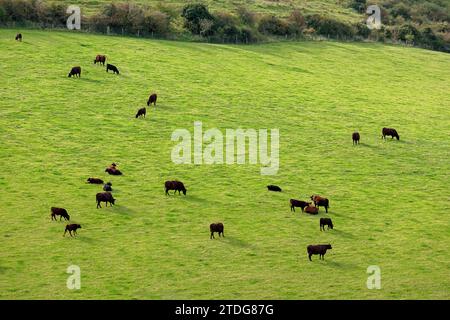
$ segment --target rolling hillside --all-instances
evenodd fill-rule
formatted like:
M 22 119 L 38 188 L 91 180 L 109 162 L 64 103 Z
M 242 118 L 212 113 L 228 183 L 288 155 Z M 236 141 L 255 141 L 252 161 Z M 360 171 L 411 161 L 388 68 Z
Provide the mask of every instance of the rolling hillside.
M 445 299 L 449 298 L 450 229 L 447 214 L 449 208 L 450 56 L 443 53 L 369 43 L 307 42 L 236 46 L 133 39 L 62 32 L 24 31 L 24 42 L 14 42 L 15 30 L 0 30 L 0 238 L 0 299 Z M 260 165 L 178 165 L 171 162 L 172 134 L 177 128 L 193 131 L 194 121 L 202 121 L 204 129 L 280 129 L 280 167 L 277 175 L 261 176 Z M 329 214 L 321 208 L 318 217 L 290 211 L 289 198 L 306 200 L 314 193 L 330 198 Z M 87 177 L 96 177 L 112 182 L 117 205 L 96 210 L 95 196 L 102 186 L 85 184 Z M 82 224 L 77 237 L 63 237 L 65 222 L 50 221 L 50 206 L 67 208 L 72 222 Z M 187 187 L 187 196 L 164 196 L 164 180 L 181 179 Z M 307 258 L 306 245 L 330 242 L 333 247 L 321 262 L 316 255 L 311 263 Z M 74 264 L 81 267 L 81 290 L 66 289 L 67 267 Z M 368 290 L 366 268 L 378 264 L 382 277 L 382 290 Z M 120 69 L 121 75 L 106 74 L 104 67 L 92 64 L 95 54 L 103 54 Z M 146 119 L 134 119 L 137 109 L 144 106 L 150 92 L 158 92 L 158 107 L 149 108 Z M 225 224 L 225 238 L 209 240 L 209 223 L 220 221 Z M 380 138 L 382 126 L 397 128 L 400 141 Z M 336 229 L 320 233 L 319 217 L 331 216 Z M 125 175 L 117 177 L 107 176 L 103 169 L 112 162 L 116 162 Z M 81 79 L 67 78 L 71 66 L 82 66 Z M 350 134 L 357 129 L 361 134 L 361 145 L 353 147 Z M 282 186 L 282 193 L 268 193 L 267 184 Z

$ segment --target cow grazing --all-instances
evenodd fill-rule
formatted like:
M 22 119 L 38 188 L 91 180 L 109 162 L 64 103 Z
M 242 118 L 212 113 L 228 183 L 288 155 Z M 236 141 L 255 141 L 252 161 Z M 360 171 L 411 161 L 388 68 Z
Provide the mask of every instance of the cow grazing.
M 329 244 L 325 244 L 323 245 L 310 245 L 307 247 L 307 251 L 309 258 L 310 261 L 312 261 L 311 258 L 312 255 L 319 255 L 319 259 L 322 258 L 320 259 L 324 260 L 324 255 L 325 255 L 327 250 L 332 248 L 333 247 Z
M 107 206 L 109 202 L 111 207 L 113 205 L 115 204 L 115 200 L 110 192 L 105 192 L 101 193 L 98 193 L 96 194 L 97 208 L 101 207 L 101 202 L 105 202 L 106 203 L 106 207 Z
M 398 140 L 399 140 L 399 136 L 396 130 L 397 129 L 389 128 L 383 128 L 382 131 L 382 138 L 386 139 L 386 136 L 391 136 L 392 140 L 394 137 Z
M 72 238 L 72 231 L 75 236 L 77 234 L 76 230 L 82 228 L 80 224 L 68 224 L 67 226 L 66 224 L 64 235 L 62 236 L 65 236 L 67 232 L 67 230 Z
M 109 182 L 105 184 L 104 183 L 103 190 L 105 191 L 112 192 L 112 184 L 113 183 Z
M 19 33 L 17 34 L 16 35 L 15 40 L 18 41 L 20 41 L 21 43 L 22 39 L 22 35 L 23 34 Z
M 359 142 L 360 138 L 360 134 L 358 132 L 354 132 L 352 135 L 353 144 L 357 145 Z
M 146 108 L 144 107 L 142 108 L 140 108 L 137 113 L 135 117 L 137 118 L 143 116 L 145 119 L 146 115 Z
M 315 206 L 317 207 L 321 206 L 325 207 L 326 213 L 328 213 L 329 204 L 329 200 L 320 196 L 316 195 L 312 195 L 311 198 L 311 200 L 313 200 Z
M 307 202 L 299 200 L 294 199 L 290 199 L 291 211 L 294 211 L 295 213 L 295 207 L 300 207 L 302 212 L 303 212 L 305 207 L 307 207 L 311 205 L 311 202 Z
M 305 212 L 311 214 L 316 215 L 314 214 L 318 214 L 319 208 L 317 207 L 312 206 L 308 206 L 305 208 Z
M 275 185 L 268 185 L 267 187 L 269 191 L 280 192 L 282 192 L 282 189 L 279 187 Z
M 113 167 L 109 167 L 105 169 L 105 173 L 106 172 L 111 175 L 122 175 L 122 172 L 120 170 Z
M 147 102 L 147 106 L 149 106 L 153 103 L 156 108 L 157 95 L 158 94 L 154 93 L 150 95 L 148 100 Z
M 185 196 L 187 191 L 187 190 L 182 182 L 176 180 L 174 181 L 166 181 L 165 184 L 165 194 L 168 195 L 169 195 L 169 190 L 175 190 L 174 195 L 178 191 L 180 195 L 182 191 Z
M 106 68 L 106 72 L 110 71 L 109 70 L 113 71 L 114 74 L 119 74 L 119 71 L 116 66 L 115 66 L 111 64 L 107 64 Z
M 87 181 L 87 183 L 94 184 L 102 184 L 104 183 L 102 179 L 96 178 L 88 178 Z
M 97 63 L 104 65 L 103 66 L 105 65 L 106 57 L 105 55 L 97 55 L 94 61 L 94 64 L 98 64 Z
M 57 216 L 59 215 L 60 217 L 60 222 L 63 217 L 64 217 L 65 220 L 70 221 L 70 217 L 67 211 L 63 208 L 51 207 L 51 220 L 57 220 L 56 217 Z
M 223 223 L 213 223 L 211 224 L 210 225 L 210 233 L 211 231 L 210 239 L 216 238 L 214 236 L 214 232 L 217 232 L 219 235 L 220 238 L 221 233 L 224 238 L 224 227 Z
M 325 226 L 327 226 L 327 230 L 331 229 L 329 228 L 333 229 L 333 224 L 331 218 L 320 218 L 320 230 L 323 231 L 321 230 L 325 231 Z
M 70 77 L 74 76 L 74 77 L 78 75 L 78 77 L 81 77 L 81 67 L 79 66 L 75 66 L 77 67 L 73 67 L 68 75 L 68 77 Z

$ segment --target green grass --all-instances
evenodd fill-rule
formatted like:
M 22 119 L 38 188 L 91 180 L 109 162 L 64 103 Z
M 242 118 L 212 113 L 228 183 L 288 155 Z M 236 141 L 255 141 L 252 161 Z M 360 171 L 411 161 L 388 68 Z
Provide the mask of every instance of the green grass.
M 24 43 L 14 42 L 14 30 L 0 30 L 0 238 L 0 299 L 446 299 L 450 295 L 449 211 L 450 55 L 431 51 L 369 43 L 307 42 L 241 46 L 157 41 L 57 32 L 24 31 Z M 260 165 L 176 165 L 171 162 L 171 133 L 180 127 L 192 131 L 195 120 L 202 120 L 204 128 L 278 128 L 280 132 L 280 169 L 277 176 L 260 176 Z M 329 197 L 335 231 L 319 232 L 319 218 L 326 216 L 322 208 L 318 217 L 289 211 L 289 198 L 305 199 L 314 192 Z M 102 188 L 84 183 L 88 177 L 98 177 L 112 181 L 117 205 L 96 210 L 95 195 Z M 50 206 L 66 207 L 72 219 L 83 226 L 77 238 L 62 237 L 65 223 L 50 221 Z M 164 196 L 163 183 L 170 178 L 186 182 L 187 196 Z M 81 267 L 81 291 L 66 289 L 67 267 L 73 263 Z M 306 259 L 307 244 L 332 243 L 324 261 Z M 146 120 L 133 118 L 137 108 L 144 106 L 150 91 L 159 93 L 158 108 L 149 110 Z M 366 289 L 367 266 L 381 266 L 382 290 Z M 91 63 L 97 53 L 107 54 L 109 62 L 118 66 L 122 75 L 106 74 L 104 68 Z M 209 240 L 209 223 L 223 221 L 226 238 Z M 380 140 L 381 127 L 396 127 L 402 140 Z M 108 177 L 103 169 L 114 160 L 125 174 L 121 177 Z M 73 65 L 83 66 L 81 80 L 66 77 Z M 356 129 L 362 134 L 361 146 L 352 147 L 351 134 Z M 266 184 L 281 185 L 283 193 L 268 193 Z

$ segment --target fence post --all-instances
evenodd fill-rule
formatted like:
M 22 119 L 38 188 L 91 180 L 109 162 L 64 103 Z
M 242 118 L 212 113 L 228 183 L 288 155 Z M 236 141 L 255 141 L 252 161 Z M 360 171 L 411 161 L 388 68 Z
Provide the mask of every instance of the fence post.
M 107 28 L 106 33 L 107 31 L 107 35 L 110 35 L 110 27 L 108 24 Z

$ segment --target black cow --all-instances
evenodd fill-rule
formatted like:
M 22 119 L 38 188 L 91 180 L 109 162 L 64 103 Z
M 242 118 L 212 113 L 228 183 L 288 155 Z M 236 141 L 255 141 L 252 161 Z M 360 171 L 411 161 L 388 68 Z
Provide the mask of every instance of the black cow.
M 112 184 L 113 183 L 109 182 L 105 184 L 104 183 L 103 190 L 106 191 L 112 192 Z
M 382 138 L 386 139 L 386 136 L 391 136 L 392 140 L 394 137 L 398 140 L 399 140 L 399 136 L 396 130 L 397 129 L 389 128 L 383 128 L 382 131 Z
M 73 67 L 68 75 L 68 77 L 70 77 L 74 76 L 74 77 L 78 75 L 78 77 L 81 77 L 81 67 L 79 66 L 75 66 L 77 67 Z
M 97 55 L 94 61 L 94 64 L 98 63 L 103 65 L 103 66 L 105 65 L 106 57 L 105 55 Z
M 111 64 L 107 64 L 106 68 L 106 72 L 110 71 L 109 70 L 113 71 L 114 74 L 119 74 L 119 71 L 116 66 L 115 66 Z
M 311 198 L 313 201 L 316 207 L 322 206 L 325 207 L 326 213 L 328 213 L 329 204 L 329 200 L 326 198 L 316 195 L 312 195 Z
M 146 108 L 144 107 L 142 108 L 140 108 L 137 113 L 135 117 L 137 118 L 143 116 L 145 119 L 146 115 Z
M 310 204 L 311 206 L 311 202 L 307 202 L 299 200 L 294 199 L 290 199 L 291 211 L 294 211 L 295 213 L 295 207 L 300 207 L 302 212 L 304 211 L 304 208 L 309 206 Z
M 64 216 L 64 219 L 70 221 L 70 217 L 67 211 L 63 208 L 51 207 L 51 220 L 57 220 L 56 217 L 58 214 L 60 217 L 60 222 Z
M 279 187 L 275 185 L 268 185 L 267 187 L 269 191 L 282 192 L 282 189 Z
M 158 94 L 154 93 L 150 95 L 148 100 L 147 102 L 147 106 L 149 106 L 153 103 L 156 108 L 157 95 Z
M 214 223 L 210 224 L 210 233 L 211 231 L 210 239 L 216 238 L 214 236 L 214 232 L 218 232 L 220 238 L 221 233 L 224 238 L 224 225 L 221 223 Z
M 105 202 L 107 207 L 108 202 L 110 205 L 111 206 L 115 204 L 115 200 L 110 192 L 104 192 L 102 193 L 98 193 L 96 194 L 97 208 L 101 207 L 101 202 Z
M 80 224 L 68 224 L 67 226 L 66 224 L 64 235 L 62 236 L 65 236 L 67 231 L 69 231 L 70 236 L 72 236 L 72 232 L 73 232 L 75 236 L 77 234 L 76 230 L 80 228 L 82 228 Z
M 87 181 L 87 183 L 94 184 L 102 184 L 104 183 L 102 179 L 96 178 L 88 178 Z
M 325 255 L 327 250 L 332 248 L 333 247 L 329 244 L 324 244 L 326 245 L 310 245 L 307 247 L 307 251 L 309 258 L 310 261 L 312 261 L 311 258 L 312 255 L 319 255 L 319 259 L 322 258 L 320 259 L 324 260 L 324 255 Z
M 358 132 L 354 132 L 352 135 L 353 144 L 358 144 L 360 139 L 360 134 Z
M 19 33 L 17 34 L 16 35 L 15 40 L 18 41 L 20 41 L 21 43 L 22 39 L 22 35 L 23 34 Z
M 109 167 L 105 169 L 105 173 L 106 172 L 111 175 L 122 175 L 122 172 L 120 170 L 113 167 Z
M 165 194 L 168 195 L 169 195 L 169 190 L 175 190 L 174 194 L 176 194 L 177 190 L 181 195 L 180 190 L 185 196 L 187 191 L 183 183 L 179 181 L 175 180 L 176 181 L 166 181 L 165 184 Z
M 329 228 L 333 229 L 333 224 L 331 218 L 320 218 L 320 230 L 323 231 L 321 230 L 325 231 L 325 226 L 327 226 L 327 230 L 331 229 Z

